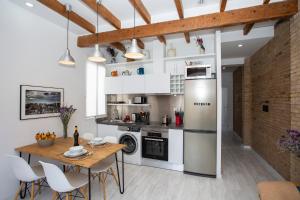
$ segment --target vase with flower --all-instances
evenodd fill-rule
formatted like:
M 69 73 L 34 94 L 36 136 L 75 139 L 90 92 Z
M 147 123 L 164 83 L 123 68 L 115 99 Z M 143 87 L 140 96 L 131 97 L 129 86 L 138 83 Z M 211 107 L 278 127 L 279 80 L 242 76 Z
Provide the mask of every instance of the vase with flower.
M 205 54 L 205 49 L 203 39 L 201 37 L 197 36 L 196 39 L 196 44 L 199 48 L 199 53 L 201 54 Z
M 73 113 L 78 109 L 73 108 L 72 104 L 71 106 L 62 106 L 59 111 L 60 114 L 60 118 L 62 122 L 63 126 L 63 137 L 66 138 L 68 137 L 68 125 L 72 115 L 73 115 Z

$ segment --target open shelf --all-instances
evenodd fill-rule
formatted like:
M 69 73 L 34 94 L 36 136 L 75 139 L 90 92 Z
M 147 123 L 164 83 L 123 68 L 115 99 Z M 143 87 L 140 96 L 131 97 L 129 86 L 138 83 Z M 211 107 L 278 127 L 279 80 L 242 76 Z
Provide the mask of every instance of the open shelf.
M 165 57 L 164 59 L 165 61 L 178 60 L 193 59 L 201 58 L 214 57 L 215 55 L 215 53 L 208 53 L 206 54 L 200 54 L 187 56 L 171 57 Z
M 143 107 L 147 107 L 151 105 L 149 104 L 106 104 L 109 106 L 130 106 Z
M 106 66 L 111 66 L 115 67 L 120 66 L 124 66 L 135 65 L 139 64 L 152 63 L 153 61 L 152 59 L 149 59 L 145 60 L 141 60 L 129 62 L 125 62 L 115 63 L 106 64 Z

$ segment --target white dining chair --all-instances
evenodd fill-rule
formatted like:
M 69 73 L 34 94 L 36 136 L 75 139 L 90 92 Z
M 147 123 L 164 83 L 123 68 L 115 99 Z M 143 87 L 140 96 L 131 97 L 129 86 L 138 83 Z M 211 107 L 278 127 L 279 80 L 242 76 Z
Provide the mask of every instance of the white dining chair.
M 6 156 L 15 175 L 17 179 L 21 182 L 21 184 L 18 190 L 15 195 L 14 199 L 17 200 L 20 192 L 27 182 L 27 184 L 31 184 L 31 187 L 30 200 L 33 200 L 35 196 L 35 184 L 38 184 L 38 190 L 40 193 L 40 180 L 46 177 L 45 176 L 42 166 L 39 165 L 31 167 L 23 158 L 13 155 L 8 155 Z M 25 190 L 27 189 L 26 187 Z
M 115 155 L 112 155 L 99 163 L 99 164 L 92 168 L 91 171 L 93 178 L 98 177 L 100 186 L 102 186 L 103 198 L 106 200 L 106 183 L 108 175 L 114 176 L 113 177 L 118 187 L 119 181 L 114 170 L 113 169 L 112 165 L 115 163 Z M 111 136 L 107 136 L 103 138 L 105 142 L 116 144 L 118 141 L 116 137 Z
M 88 180 L 88 176 L 84 174 L 80 173 L 63 173 L 60 168 L 53 164 L 47 163 L 40 161 L 39 161 L 42 165 L 46 175 L 47 181 L 51 189 L 54 190 L 52 200 L 56 200 L 60 192 L 61 193 L 66 195 L 66 200 L 72 199 L 71 195 L 73 191 L 78 190 L 81 192 L 85 199 L 86 200 L 87 200 L 88 196 L 87 194 L 88 188 L 87 189 Z

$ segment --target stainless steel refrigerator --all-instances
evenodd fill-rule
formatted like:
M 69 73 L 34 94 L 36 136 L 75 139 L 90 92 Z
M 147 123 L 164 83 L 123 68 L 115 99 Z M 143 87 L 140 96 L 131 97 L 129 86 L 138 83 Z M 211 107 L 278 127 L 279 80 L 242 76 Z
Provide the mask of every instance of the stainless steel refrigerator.
M 184 108 L 185 112 L 184 117 L 184 172 L 203 175 L 216 176 L 216 163 L 217 119 L 217 104 L 216 79 L 197 79 L 195 80 L 185 80 Z

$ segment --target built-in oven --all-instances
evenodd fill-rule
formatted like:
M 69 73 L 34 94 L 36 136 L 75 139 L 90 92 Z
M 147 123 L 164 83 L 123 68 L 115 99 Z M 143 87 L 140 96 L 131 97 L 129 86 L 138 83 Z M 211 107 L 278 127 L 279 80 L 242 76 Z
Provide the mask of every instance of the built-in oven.
M 147 158 L 159 160 L 168 161 L 168 130 L 160 129 L 155 129 L 143 128 L 142 131 L 142 156 L 143 158 Z
M 211 65 L 194 65 L 192 66 L 186 66 L 185 73 L 185 79 L 191 79 L 208 78 L 212 78 L 212 76 Z

